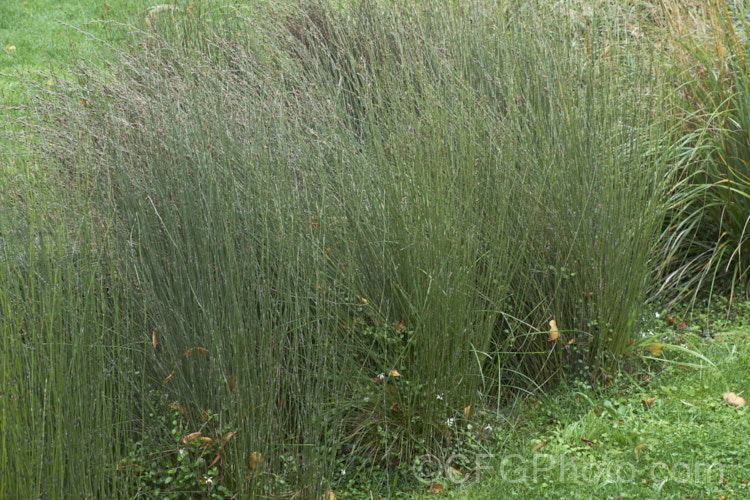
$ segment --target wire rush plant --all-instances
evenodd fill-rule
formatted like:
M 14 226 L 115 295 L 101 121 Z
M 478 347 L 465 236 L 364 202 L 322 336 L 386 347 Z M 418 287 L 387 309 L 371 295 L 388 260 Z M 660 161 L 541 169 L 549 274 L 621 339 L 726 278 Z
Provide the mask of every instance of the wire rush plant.
M 549 388 L 568 376 L 606 384 L 626 355 L 656 273 L 655 246 L 671 258 L 665 276 L 695 256 L 686 239 L 713 221 L 720 223 L 712 262 L 735 265 L 737 279 L 746 277 L 748 191 L 740 58 L 730 59 L 723 79 L 683 88 L 702 107 L 726 89 L 711 115 L 695 110 L 684 123 L 683 148 L 670 150 L 686 175 L 676 188 L 666 153 L 652 146 L 665 136 L 653 60 L 630 55 L 632 21 L 594 11 L 561 19 L 541 1 L 513 8 L 502 2 L 321 1 L 265 2 L 221 8 L 213 2 L 159 10 L 131 25 L 107 24 L 117 44 L 101 40 L 95 60 L 81 59 L 53 78 L 20 75 L 28 100 L 16 124 L 35 123 L 24 177 L 3 176 L 2 195 L 10 208 L 0 214 L 0 327 L 3 331 L 2 402 L 3 451 L 0 457 L 0 493 L 16 497 L 155 497 L 330 498 L 346 470 L 374 472 L 373 489 L 411 485 L 410 468 L 421 454 L 445 455 L 472 441 L 478 450 L 493 434 L 470 431 L 472 422 L 520 395 Z M 673 231 L 662 235 L 669 196 Z

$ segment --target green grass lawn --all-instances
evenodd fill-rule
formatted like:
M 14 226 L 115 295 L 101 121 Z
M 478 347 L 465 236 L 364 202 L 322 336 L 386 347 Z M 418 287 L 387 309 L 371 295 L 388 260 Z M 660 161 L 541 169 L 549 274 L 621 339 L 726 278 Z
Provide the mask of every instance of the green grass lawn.
M 8 0 L 0 3 L 0 40 L 2 47 L 0 54 L 0 73 L 13 74 L 19 71 L 49 70 L 61 63 L 68 63 L 75 54 L 85 56 L 90 47 L 86 42 L 85 36 L 66 25 L 82 27 L 87 23 L 116 19 L 123 20 L 142 9 L 147 3 L 143 1 L 124 0 L 119 2 L 62 0 Z M 5 86 L 10 85 L 6 76 L 0 81 L 0 85 Z
M 126 22 L 146 13 L 147 5 L 153 5 L 154 1 L 142 0 L 126 0 L 114 2 L 66 0 L 7 0 L 0 3 L 0 123 L 11 136 L 22 130 L 13 120 L 18 114 L 16 108 L 24 103 L 23 89 L 17 75 L 39 72 L 44 82 L 55 83 L 48 75 L 65 75 L 65 67 L 80 59 L 90 59 L 96 51 L 97 42 L 92 42 L 82 30 L 111 41 L 114 31 L 105 31 L 106 21 Z M 13 151 L 18 144 L 9 144 L 1 137 L 0 144 Z M 3 105 L 11 109 L 4 111 Z
M 725 331 L 706 338 L 691 332 L 677 337 L 669 335 L 670 328 L 662 324 L 661 329 L 680 348 L 666 348 L 643 369 L 614 381 L 604 391 L 594 391 L 574 383 L 533 400 L 519 415 L 520 423 L 507 447 L 497 450 L 451 479 L 441 470 L 438 490 L 443 489 L 449 498 L 466 499 L 524 498 L 537 499 L 581 498 L 648 499 L 750 498 L 750 474 L 746 466 L 750 461 L 750 421 L 747 417 L 748 406 L 734 407 L 723 399 L 724 393 L 733 392 L 746 399 L 750 366 L 750 302 L 739 305 L 747 313 L 717 327 Z

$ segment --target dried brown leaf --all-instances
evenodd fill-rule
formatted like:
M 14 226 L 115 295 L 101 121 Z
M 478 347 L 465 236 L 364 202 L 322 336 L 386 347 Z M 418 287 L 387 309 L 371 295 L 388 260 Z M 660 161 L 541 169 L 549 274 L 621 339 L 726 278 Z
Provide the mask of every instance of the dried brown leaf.
M 548 442 L 546 441 L 542 441 L 537 443 L 532 447 L 532 451 L 537 451 L 548 444 Z
M 733 392 L 723 394 L 723 399 L 729 404 L 733 406 L 740 407 L 745 405 L 746 403 L 744 399 Z
M 201 437 L 201 433 L 202 432 L 198 431 L 189 434 L 183 437 L 183 444 L 187 444 L 192 441 Z

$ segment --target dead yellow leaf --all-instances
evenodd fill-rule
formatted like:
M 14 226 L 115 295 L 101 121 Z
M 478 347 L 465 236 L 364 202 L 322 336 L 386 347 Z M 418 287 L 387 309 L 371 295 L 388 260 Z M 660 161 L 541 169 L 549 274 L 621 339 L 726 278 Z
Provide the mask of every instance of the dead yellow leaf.
M 471 409 L 471 405 L 467 405 L 463 410 L 464 410 L 464 414 L 467 419 L 469 418 Z
M 332 490 L 327 490 L 323 495 L 323 500 L 334 500 L 337 498 Z
M 446 477 L 452 482 L 456 483 L 460 482 L 463 477 L 463 475 L 460 471 L 453 467 L 446 465 L 445 469 Z
M 248 463 L 250 468 L 253 472 L 257 472 L 260 468 L 262 457 L 261 453 L 257 452 L 251 452 L 249 456 Z
M 174 370 L 172 370 L 172 372 L 163 380 L 163 384 L 167 384 L 168 381 L 172 378 L 174 374 Z
M 542 442 L 537 443 L 532 447 L 532 451 L 537 451 L 548 444 L 548 442 L 544 441 L 540 441 Z
M 548 341 L 553 342 L 551 341 L 556 341 L 558 340 L 560 336 L 558 328 L 555 320 L 554 319 L 549 322 L 550 330 L 548 333 Z
M 400 373 L 397 370 L 393 369 L 388 371 L 387 375 L 391 377 L 401 377 Z
M 745 405 L 745 400 L 741 397 L 732 392 L 724 394 L 723 398 L 729 405 L 740 407 Z
M 184 444 L 186 444 L 196 439 L 201 437 L 201 433 L 202 432 L 199 431 L 188 434 L 182 440 Z
M 433 483 L 430 487 L 429 493 L 432 494 L 438 494 L 442 493 L 444 490 L 444 486 L 438 483 Z
M 152 344 L 154 349 L 156 349 L 157 345 L 157 330 L 155 327 L 152 332 Z
M 634 453 L 637 459 L 639 453 L 642 448 L 646 446 L 646 443 L 641 443 L 634 448 Z
M 649 408 L 654 401 L 655 401 L 656 397 L 652 397 L 641 401 L 641 402 L 645 407 Z
M 660 356 L 662 352 L 664 345 L 658 342 L 656 342 L 649 345 L 648 349 L 650 353 L 654 356 Z
M 209 437 L 201 437 L 200 439 L 202 444 L 210 444 L 214 441 Z
M 222 447 L 233 437 L 235 433 L 232 431 L 228 431 L 222 438 L 220 447 L 221 446 Z
M 203 347 L 195 347 L 190 349 L 183 354 L 183 357 L 188 358 L 197 353 L 198 354 L 209 354 L 209 350 Z
M 575 338 L 571 338 L 567 343 L 567 345 L 571 345 L 575 342 Z

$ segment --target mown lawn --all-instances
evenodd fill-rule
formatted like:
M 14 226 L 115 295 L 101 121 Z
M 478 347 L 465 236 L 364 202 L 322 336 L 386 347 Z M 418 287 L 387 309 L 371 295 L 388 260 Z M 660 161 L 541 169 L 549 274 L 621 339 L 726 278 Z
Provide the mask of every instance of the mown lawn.
M 477 462 L 474 468 L 449 477 L 444 470 L 437 473 L 441 480 L 424 485 L 425 491 L 444 491 L 450 499 L 528 498 L 697 499 L 750 498 L 750 451 L 747 446 L 750 430 L 746 406 L 735 407 L 724 400 L 723 394 L 733 392 L 746 399 L 750 363 L 750 301 L 736 306 L 731 321 L 717 320 L 706 336 L 705 315 L 695 315 L 685 332 L 679 333 L 664 320 L 656 322 L 657 333 L 654 339 L 667 339 L 675 345 L 646 355 L 652 358 L 638 371 L 622 375 L 603 390 L 594 391 L 576 382 L 566 384 L 549 394 L 535 398 L 520 412 L 518 426 L 508 446 Z
M 87 57 L 91 48 L 84 35 L 70 27 L 82 28 L 87 25 L 90 30 L 96 30 L 96 23 L 114 20 L 123 21 L 143 10 L 148 3 L 142 0 L 126 0 L 114 2 L 63 0 L 8 0 L 0 3 L 0 40 L 2 47 L 0 54 L 0 73 L 13 74 L 19 71 L 49 70 L 62 63 L 69 63 L 76 57 Z M 3 87 L 11 84 L 6 76 L 1 81 Z

